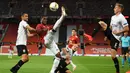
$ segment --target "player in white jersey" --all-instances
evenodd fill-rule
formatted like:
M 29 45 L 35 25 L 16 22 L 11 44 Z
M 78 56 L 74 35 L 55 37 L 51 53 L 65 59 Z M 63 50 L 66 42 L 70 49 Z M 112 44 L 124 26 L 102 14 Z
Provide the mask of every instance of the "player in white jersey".
M 18 54 L 18 56 L 21 56 L 21 60 L 19 60 L 19 61 L 15 66 L 10 69 L 11 72 L 13 73 L 17 73 L 17 72 L 21 67 L 23 64 L 29 61 L 29 59 L 27 47 L 26 44 L 27 46 L 27 38 L 30 37 L 35 36 L 35 34 L 30 34 L 30 31 L 34 31 L 35 33 L 36 30 L 34 28 L 30 27 L 28 23 L 27 24 L 28 18 L 28 14 L 27 13 L 23 13 L 21 16 L 21 20 L 22 19 L 20 23 L 19 22 L 18 33 L 16 43 L 17 50 Z
M 46 48 L 50 49 L 53 54 L 55 55 L 55 59 L 53 63 L 52 69 L 51 69 L 50 73 L 55 73 L 55 71 L 59 64 L 61 58 L 62 58 L 60 54 L 60 51 L 58 47 L 54 41 L 54 36 L 56 32 L 57 28 L 59 28 L 61 24 L 61 23 L 67 14 L 66 15 L 65 8 L 63 7 L 61 7 L 62 15 L 61 16 L 56 22 L 52 28 L 53 29 L 49 29 L 46 24 L 47 23 L 45 23 L 41 25 L 40 24 L 36 26 L 39 28 L 39 27 L 42 28 L 43 31 L 41 32 L 47 32 L 45 36 L 41 37 L 43 38 L 43 44 L 44 44 Z M 41 22 L 45 22 L 45 17 L 44 17 Z
M 125 9 L 124 8 L 122 4 L 118 3 L 116 3 L 115 6 L 114 11 L 115 15 L 113 17 L 112 15 L 110 26 L 109 28 L 108 26 L 105 22 L 101 21 L 99 23 L 103 29 L 105 33 L 105 35 L 106 37 L 104 38 L 108 38 L 110 40 L 111 52 L 112 59 L 115 65 L 116 71 L 116 73 L 120 73 L 119 67 L 119 63 L 117 57 L 116 57 L 118 46 L 119 48 L 119 43 L 120 39 L 122 36 L 124 32 L 128 32 L 129 31 L 129 27 L 127 21 L 124 16 L 123 16 L 121 12 Z

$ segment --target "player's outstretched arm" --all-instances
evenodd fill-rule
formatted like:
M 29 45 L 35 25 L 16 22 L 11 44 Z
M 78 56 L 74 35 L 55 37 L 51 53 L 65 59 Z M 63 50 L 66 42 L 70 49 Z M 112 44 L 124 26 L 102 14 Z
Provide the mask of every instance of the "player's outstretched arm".
M 124 28 L 123 26 L 123 30 L 117 31 L 116 30 L 111 33 L 115 34 L 120 34 L 126 32 L 130 31 L 129 30 L 129 26 L 125 26 Z
M 55 30 L 59 27 L 60 27 L 61 24 L 65 17 L 66 15 L 67 17 L 66 11 L 65 13 L 65 9 L 62 5 L 61 9 L 62 13 L 61 17 L 57 20 L 53 28 L 53 30 L 57 31 Z
M 33 28 L 28 25 L 25 27 L 30 31 L 36 32 L 36 29 Z
M 35 33 L 31 34 L 29 30 L 27 30 L 27 36 L 30 37 L 37 36 L 37 33 Z

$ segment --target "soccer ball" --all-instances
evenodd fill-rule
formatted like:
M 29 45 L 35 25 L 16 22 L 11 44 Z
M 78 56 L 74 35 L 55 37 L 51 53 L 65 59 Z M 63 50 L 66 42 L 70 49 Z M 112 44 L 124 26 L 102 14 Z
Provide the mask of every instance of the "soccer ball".
M 49 7 L 51 11 L 57 11 L 57 10 L 59 7 L 58 3 L 54 2 L 53 2 L 51 3 L 50 3 Z

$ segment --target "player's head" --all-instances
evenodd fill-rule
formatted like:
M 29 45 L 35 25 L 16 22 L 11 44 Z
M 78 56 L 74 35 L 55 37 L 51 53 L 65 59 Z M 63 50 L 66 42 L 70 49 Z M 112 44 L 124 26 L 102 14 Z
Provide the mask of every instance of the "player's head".
M 77 35 L 77 30 L 73 28 L 72 31 L 72 36 Z
M 124 8 L 123 4 L 117 3 L 116 3 L 114 8 L 114 12 L 115 14 L 120 13 L 124 10 Z
M 27 13 L 23 13 L 21 16 L 21 19 L 25 21 L 28 21 L 28 14 Z
M 41 19 L 41 24 L 47 24 L 47 17 L 45 16 L 44 15 Z
M 124 32 L 124 36 L 127 36 L 128 34 L 128 32 Z

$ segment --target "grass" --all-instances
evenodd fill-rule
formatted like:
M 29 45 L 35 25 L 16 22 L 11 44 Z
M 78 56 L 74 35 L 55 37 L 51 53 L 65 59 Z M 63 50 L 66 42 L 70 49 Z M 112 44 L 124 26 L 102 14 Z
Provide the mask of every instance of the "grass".
M 115 70 L 114 65 L 110 57 L 86 57 L 80 56 L 77 56 L 73 57 L 73 62 L 77 65 L 77 69 L 73 72 L 72 70 L 72 66 L 70 64 L 68 67 L 72 72 L 73 73 L 115 73 Z M 53 57 L 49 56 L 30 56 L 30 61 L 22 66 L 22 67 L 19 71 L 18 73 L 49 73 L 50 70 L 53 62 Z M 15 56 L 14 55 L 12 59 L 9 59 L 8 56 L 0 56 L 0 73 L 12 73 L 8 70 L 17 63 L 20 58 L 20 57 Z M 122 73 L 126 73 L 126 71 L 130 70 L 129 66 L 128 68 L 128 64 L 127 61 L 124 68 L 121 68 L 120 66 L 121 72 Z M 117 58 L 119 59 L 120 62 L 121 60 L 121 58 Z

